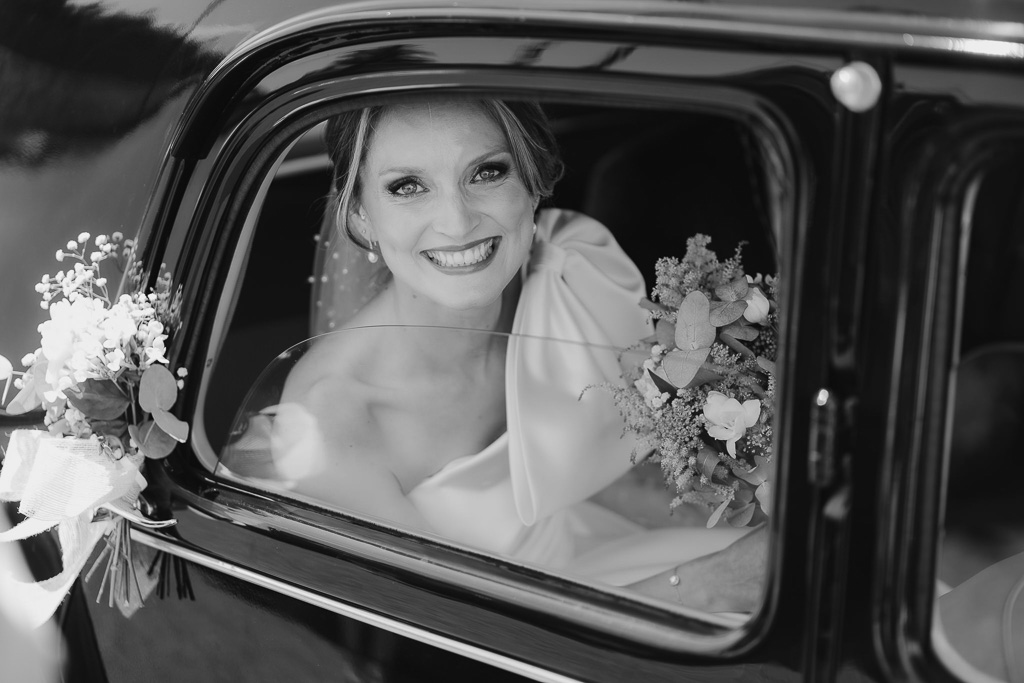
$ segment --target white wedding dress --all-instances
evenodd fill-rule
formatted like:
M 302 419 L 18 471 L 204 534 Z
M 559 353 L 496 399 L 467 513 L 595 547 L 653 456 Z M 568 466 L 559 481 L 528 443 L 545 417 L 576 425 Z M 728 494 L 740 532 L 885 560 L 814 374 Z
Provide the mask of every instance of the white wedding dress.
M 619 586 L 647 578 L 691 559 L 722 549 L 746 533 L 748 529 L 675 527 L 650 530 L 587 499 L 622 477 L 631 467 L 632 438 L 623 434 L 624 423 L 608 391 L 587 386 L 622 382 L 616 353 L 651 333 L 646 312 L 637 304 L 645 294 L 642 276 L 605 227 L 584 215 L 568 211 L 544 210 L 537 219 L 538 228 L 508 343 L 505 370 L 507 431 L 479 453 L 458 457 L 407 492 L 407 497 L 435 533 L 447 541 L 579 578 Z M 309 452 L 308 428 L 271 426 L 269 420 L 253 420 L 249 410 L 250 431 L 226 450 L 222 463 L 226 472 L 272 488 L 289 487 L 287 472 Z M 278 469 L 248 467 L 254 453 L 266 452 L 268 440 L 274 444 L 270 456 Z M 277 412 L 279 422 L 287 412 Z

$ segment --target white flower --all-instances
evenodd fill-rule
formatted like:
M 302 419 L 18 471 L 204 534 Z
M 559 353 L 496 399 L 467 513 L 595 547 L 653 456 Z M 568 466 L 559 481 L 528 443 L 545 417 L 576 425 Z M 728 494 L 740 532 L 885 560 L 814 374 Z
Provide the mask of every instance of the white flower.
M 100 324 L 106 313 L 101 301 L 76 296 L 74 301 L 65 300 L 59 301 L 50 306 L 50 320 L 43 322 L 38 328 L 41 335 L 41 352 L 47 360 L 45 383 L 62 398 L 64 389 L 71 385 L 64 380 L 73 383 L 86 378 L 99 376 L 96 364 L 89 361 L 90 356 L 95 357 L 99 352 Z
M 24 356 L 21 360 L 22 365 L 25 367 L 29 367 L 35 363 L 36 359 L 36 353 L 29 353 Z
M 645 401 L 651 408 L 656 410 L 663 405 L 666 399 L 662 392 L 654 383 L 646 371 L 638 380 L 634 382 L 634 386 L 643 396 Z
M 107 241 L 107 237 L 103 234 L 95 236 L 95 243 L 97 247 L 102 247 Z
M 765 324 L 770 308 L 770 303 L 759 287 L 750 286 L 744 299 L 748 303 L 743 313 L 744 318 L 749 322 L 755 324 Z
M 152 345 L 145 347 L 144 351 L 146 360 L 149 365 L 155 362 L 167 364 L 169 362 L 165 355 L 166 349 L 164 344 L 165 334 L 155 340 Z
M 73 250 L 77 249 L 78 245 L 73 239 L 66 244 L 66 248 L 69 250 Z
M 99 251 L 95 251 L 90 254 L 90 262 L 97 263 L 103 259 L 103 254 Z
M 755 425 L 760 415 L 761 403 L 759 399 L 751 399 L 741 404 L 735 399 L 716 391 L 710 391 L 703 412 L 708 422 L 707 429 L 709 435 L 718 440 L 726 441 L 727 451 L 732 457 L 736 458 L 735 443 L 744 436 L 746 429 Z
M 64 258 L 65 254 L 62 250 L 57 250 L 55 254 L 55 257 L 58 262 L 62 262 Z
M 36 284 L 34 288 L 36 292 L 42 294 L 48 291 L 49 288 L 48 285 L 41 283 Z
M 120 348 L 116 348 L 105 354 L 106 366 L 111 372 L 116 373 L 123 366 L 126 356 Z
M 87 242 L 90 238 L 90 234 L 87 232 L 83 232 L 78 235 L 78 242 L 83 244 Z
M 123 236 L 122 232 L 116 231 L 112 233 L 111 238 L 113 241 L 118 242 L 122 240 Z
M 188 374 L 188 370 L 184 367 L 180 367 L 176 372 L 177 376 L 181 378 L 185 378 Z

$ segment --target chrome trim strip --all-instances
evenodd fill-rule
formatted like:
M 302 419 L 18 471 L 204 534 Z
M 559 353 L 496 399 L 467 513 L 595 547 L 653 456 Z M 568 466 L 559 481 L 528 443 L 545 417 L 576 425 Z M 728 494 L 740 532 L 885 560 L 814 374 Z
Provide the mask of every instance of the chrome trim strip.
M 338 22 L 381 21 L 404 21 L 427 19 L 465 22 L 486 20 L 524 23 L 537 22 L 595 27 L 735 35 L 741 37 L 808 41 L 822 44 L 946 53 L 1024 60 L 1024 24 L 1007 21 L 987 21 L 961 17 L 928 17 L 843 10 L 809 10 L 800 8 L 718 7 L 695 3 L 658 0 L 637 0 L 633 2 L 598 0 L 563 0 L 560 8 L 552 8 L 552 0 L 519 0 L 514 8 L 490 2 L 483 7 L 466 7 L 457 2 L 447 6 L 434 0 L 365 0 L 302 14 L 248 38 L 233 49 L 212 75 L 244 54 L 280 37 Z
M 546 683 L 580 683 L 579 681 L 500 654 L 442 636 L 420 628 L 322 596 L 312 592 L 178 545 L 136 528 L 131 528 L 131 539 L 155 549 L 261 587 L 387 631 L 538 681 Z

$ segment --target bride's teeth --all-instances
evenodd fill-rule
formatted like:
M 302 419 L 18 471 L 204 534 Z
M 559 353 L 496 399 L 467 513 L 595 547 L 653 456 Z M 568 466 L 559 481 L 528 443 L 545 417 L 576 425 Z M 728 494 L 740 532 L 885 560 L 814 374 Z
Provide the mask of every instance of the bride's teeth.
M 484 260 L 489 257 L 493 249 L 494 243 L 494 239 L 479 244 L 472 248 L 458 252 L 434 251 L 427 251 L 426 254 L 433 262 L 443 267 L 461 267 L 469 265 L 473 265 Z

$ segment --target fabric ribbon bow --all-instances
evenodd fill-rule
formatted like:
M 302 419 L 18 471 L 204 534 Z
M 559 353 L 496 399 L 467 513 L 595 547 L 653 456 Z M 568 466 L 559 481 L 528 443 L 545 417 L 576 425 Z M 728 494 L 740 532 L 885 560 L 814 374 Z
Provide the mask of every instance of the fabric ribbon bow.
M 36 430 L 17 430 L 12 433 L 0 473 L 0 501 L 20 501 L 19 512 L 26 518 L 9 530 L 0 533 L 0 541 L 7 542 L 25 539 L 56 527 L 61 548 L 63 570 L 56 576 L 36 583 L 17 582 L 8 572 L 0 573 L 0 587 L 24 612 L 29 624 L 37 627 L 50 618 L 80 573 L 98 541 L 114 529 L 116 522 L 110 517 L 94 520 L 96 510 L 103 508 L 114 514 L 153 526 L 166 526 L 174 522 L 148 522 L 134 511 L 135 503 L 147 482 L 140 472 L 143 455 L 136 454 L 114 459 L 103 452 L 99 441 L 94 438 L 63 438 Z

